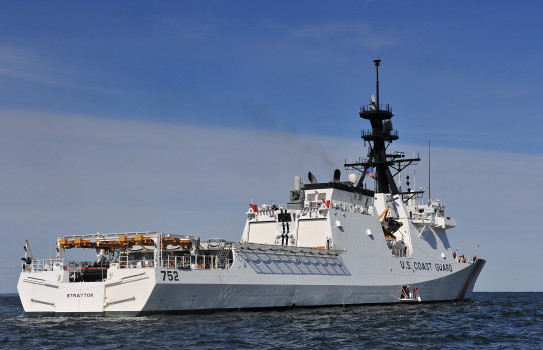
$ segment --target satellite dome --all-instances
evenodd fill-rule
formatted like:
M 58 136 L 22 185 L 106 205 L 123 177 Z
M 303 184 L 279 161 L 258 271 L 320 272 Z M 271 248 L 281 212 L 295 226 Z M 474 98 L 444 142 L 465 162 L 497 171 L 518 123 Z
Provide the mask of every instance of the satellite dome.
M 357 180 L 357 175 L 353 173 L 352 173 L 348 175 L 348 180 L 353 184 L 355 184 Z

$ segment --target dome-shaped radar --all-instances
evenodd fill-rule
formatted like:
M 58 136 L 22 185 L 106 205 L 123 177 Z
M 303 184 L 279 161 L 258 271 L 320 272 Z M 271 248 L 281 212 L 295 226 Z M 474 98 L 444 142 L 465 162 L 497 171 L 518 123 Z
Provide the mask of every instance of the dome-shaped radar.
M 353 184 L 355 184 L 357 181 L 357 175 L 353 173 L 352 173 L 348 175 L 348 180 Z

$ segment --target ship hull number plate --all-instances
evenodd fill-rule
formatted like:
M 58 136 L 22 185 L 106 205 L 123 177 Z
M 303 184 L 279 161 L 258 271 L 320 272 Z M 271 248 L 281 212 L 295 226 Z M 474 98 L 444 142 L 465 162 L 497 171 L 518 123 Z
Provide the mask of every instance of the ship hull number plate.
M 164 271 L 160 271 L 162 275 L 162 281 L 179 281 L 179 276 L 178 271 L 166 271 L 162 270 Z

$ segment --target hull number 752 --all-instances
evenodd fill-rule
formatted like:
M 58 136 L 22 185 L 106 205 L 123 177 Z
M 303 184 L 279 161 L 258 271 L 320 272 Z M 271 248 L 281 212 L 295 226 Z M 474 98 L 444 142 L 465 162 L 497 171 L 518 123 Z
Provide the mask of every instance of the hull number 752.
M 159 271 L 162 273 L 163 281 L 167 281 L 165 280 L 172 281 L 179 281 L 178 271 Z

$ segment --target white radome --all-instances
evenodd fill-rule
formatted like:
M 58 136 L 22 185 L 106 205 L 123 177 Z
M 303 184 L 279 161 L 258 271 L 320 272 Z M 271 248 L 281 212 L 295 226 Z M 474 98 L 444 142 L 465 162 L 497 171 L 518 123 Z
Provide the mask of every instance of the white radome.
M 348 175 L 348 181 L 353 184 L 356 184 L 357 180 L 357 175 L 353 173 L 352 173 Z

